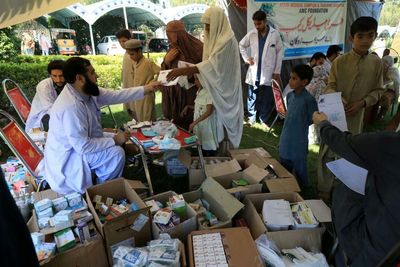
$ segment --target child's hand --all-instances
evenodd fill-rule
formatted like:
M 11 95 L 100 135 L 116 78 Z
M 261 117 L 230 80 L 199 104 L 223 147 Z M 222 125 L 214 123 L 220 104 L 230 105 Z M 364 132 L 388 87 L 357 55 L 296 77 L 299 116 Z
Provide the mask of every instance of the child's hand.
M 180 115 L 180 117 L 183 117 L 187 115 L 187 112 L 189 107 L 187 106 L 185 106 Z
M 193 122 L 193 124 L 192 122 L 189 126 L 189 132 L 193 132 L 194 126 L 197 124 Z
M 353 116 L 365 106 L 365 101 L 363 100 L 361 100 L 350 104 L 345 107 L 345 112 L 347 116 L 351 117 Z

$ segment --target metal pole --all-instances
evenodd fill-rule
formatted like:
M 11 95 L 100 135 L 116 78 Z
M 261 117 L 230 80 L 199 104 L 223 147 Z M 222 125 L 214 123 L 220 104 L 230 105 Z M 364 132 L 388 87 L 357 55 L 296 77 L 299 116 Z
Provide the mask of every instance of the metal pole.
M 93 34 L 92 26 L 89 22 L 90 37 L 91 37 L 92 53 L 94 55 L 96 55 L 95 48 L 95 46 Z
M 123 11 L 125 23 L 126 30 L 127 28 L 129 31 L 127 16 L 126 9 L 125 5 L 123 8 Z

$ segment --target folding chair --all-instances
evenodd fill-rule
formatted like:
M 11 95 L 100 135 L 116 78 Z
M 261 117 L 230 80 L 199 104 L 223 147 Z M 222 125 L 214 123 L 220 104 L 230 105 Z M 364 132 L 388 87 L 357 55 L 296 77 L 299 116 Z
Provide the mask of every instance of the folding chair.
M 37 167 L 44 157 L 42 152 L 25 132 L 18 124 L 14 118 L 8 113 L 0 109 L 0 136 L 12 151 L 23 164 L 27 169 L 31 175 L 35 178 L 35 183 L 32 183 L 35 188 L 36 185 L 38 192 L 45 181 L 43 178 L 39 177 L 36 171 Z
M 2 82 L 3 88 L 6 95 L 10 101 L 23 123 L 25 124 L 28 118 L 29 113 L 31 108 L 31 104 L 30 102 L 18 84 L 13 81 L 9 79 L 4 79 Z
M 269 135 L 273 128 L 278 118 L 284 119 L 286 116 L 286 108 L 285 103 L 283 98 L 281 89 L 279 84 L 276 80 L 272 79 L 272 88 L 274 99 L 275 104 L 275 108 L 277 112 L 277 114 L 271 125 L 269 131 L 268 129 L 267 135 Z

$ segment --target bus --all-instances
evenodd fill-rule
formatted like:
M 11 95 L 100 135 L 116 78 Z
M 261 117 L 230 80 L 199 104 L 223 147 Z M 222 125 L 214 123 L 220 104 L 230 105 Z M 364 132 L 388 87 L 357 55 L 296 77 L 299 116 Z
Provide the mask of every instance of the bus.
M 65 55 L 74 55 L 78 54 L 76 38 L 76 33 L 74 30 L 70 29 L 57 28 L 53 28 L 50 30 L 51 34 L 52 44 L 56 54 Z

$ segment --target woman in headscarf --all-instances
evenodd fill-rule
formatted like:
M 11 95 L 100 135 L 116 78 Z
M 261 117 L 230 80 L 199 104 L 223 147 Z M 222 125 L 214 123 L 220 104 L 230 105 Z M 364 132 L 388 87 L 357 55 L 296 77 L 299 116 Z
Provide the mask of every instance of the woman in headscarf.
M 173 69 L 178 67 L 178 61 L 182 61 L 194 64 L 200 63 L 202 59 L 203 45 L 201 41 L 186 32 L 183 22 L 175 20 L 168 23 L 166 27 L 166 31 L 170 47 L 170 48 L 166 55 L 162 64 L 162 70 L 166 70 Z M 183 128 L 188 129 L 190 124 L 193 120 L 193 111 L 189 109 L 185 116 L 180 116 L 186 105 L 194 105 L 194 100 L 196 96 L 196 92 L 197 88 L 194 85 L 189 88 L 183 88 L 178 84 L 174 86 L 165 87 L 162 91 L 162 109 L 164 117 L 170 120 L 173 119 L 174 123 Z
M 215 7 L 209 7 L 202 16 L 202 21 L 205 25 L 205 33 L 203 53 L 203 61 L 195 66 L 183 68 L 175 69 L 168 74 L 167 78 L 171 80 L 183 75 L 190 76 L 196 73 L 199 73 L 198 77 L 204 88 L 208 90 L 213 102 L 215 109 L 219 128 L 217 131 L 218 142 L 224 141 L 225 131 L 229 140 L 235 148 L 239 147 L 243 128 L 243 107 L 241 81 L 240 62 L 238 44 L 227 18 L 221 8 Z

